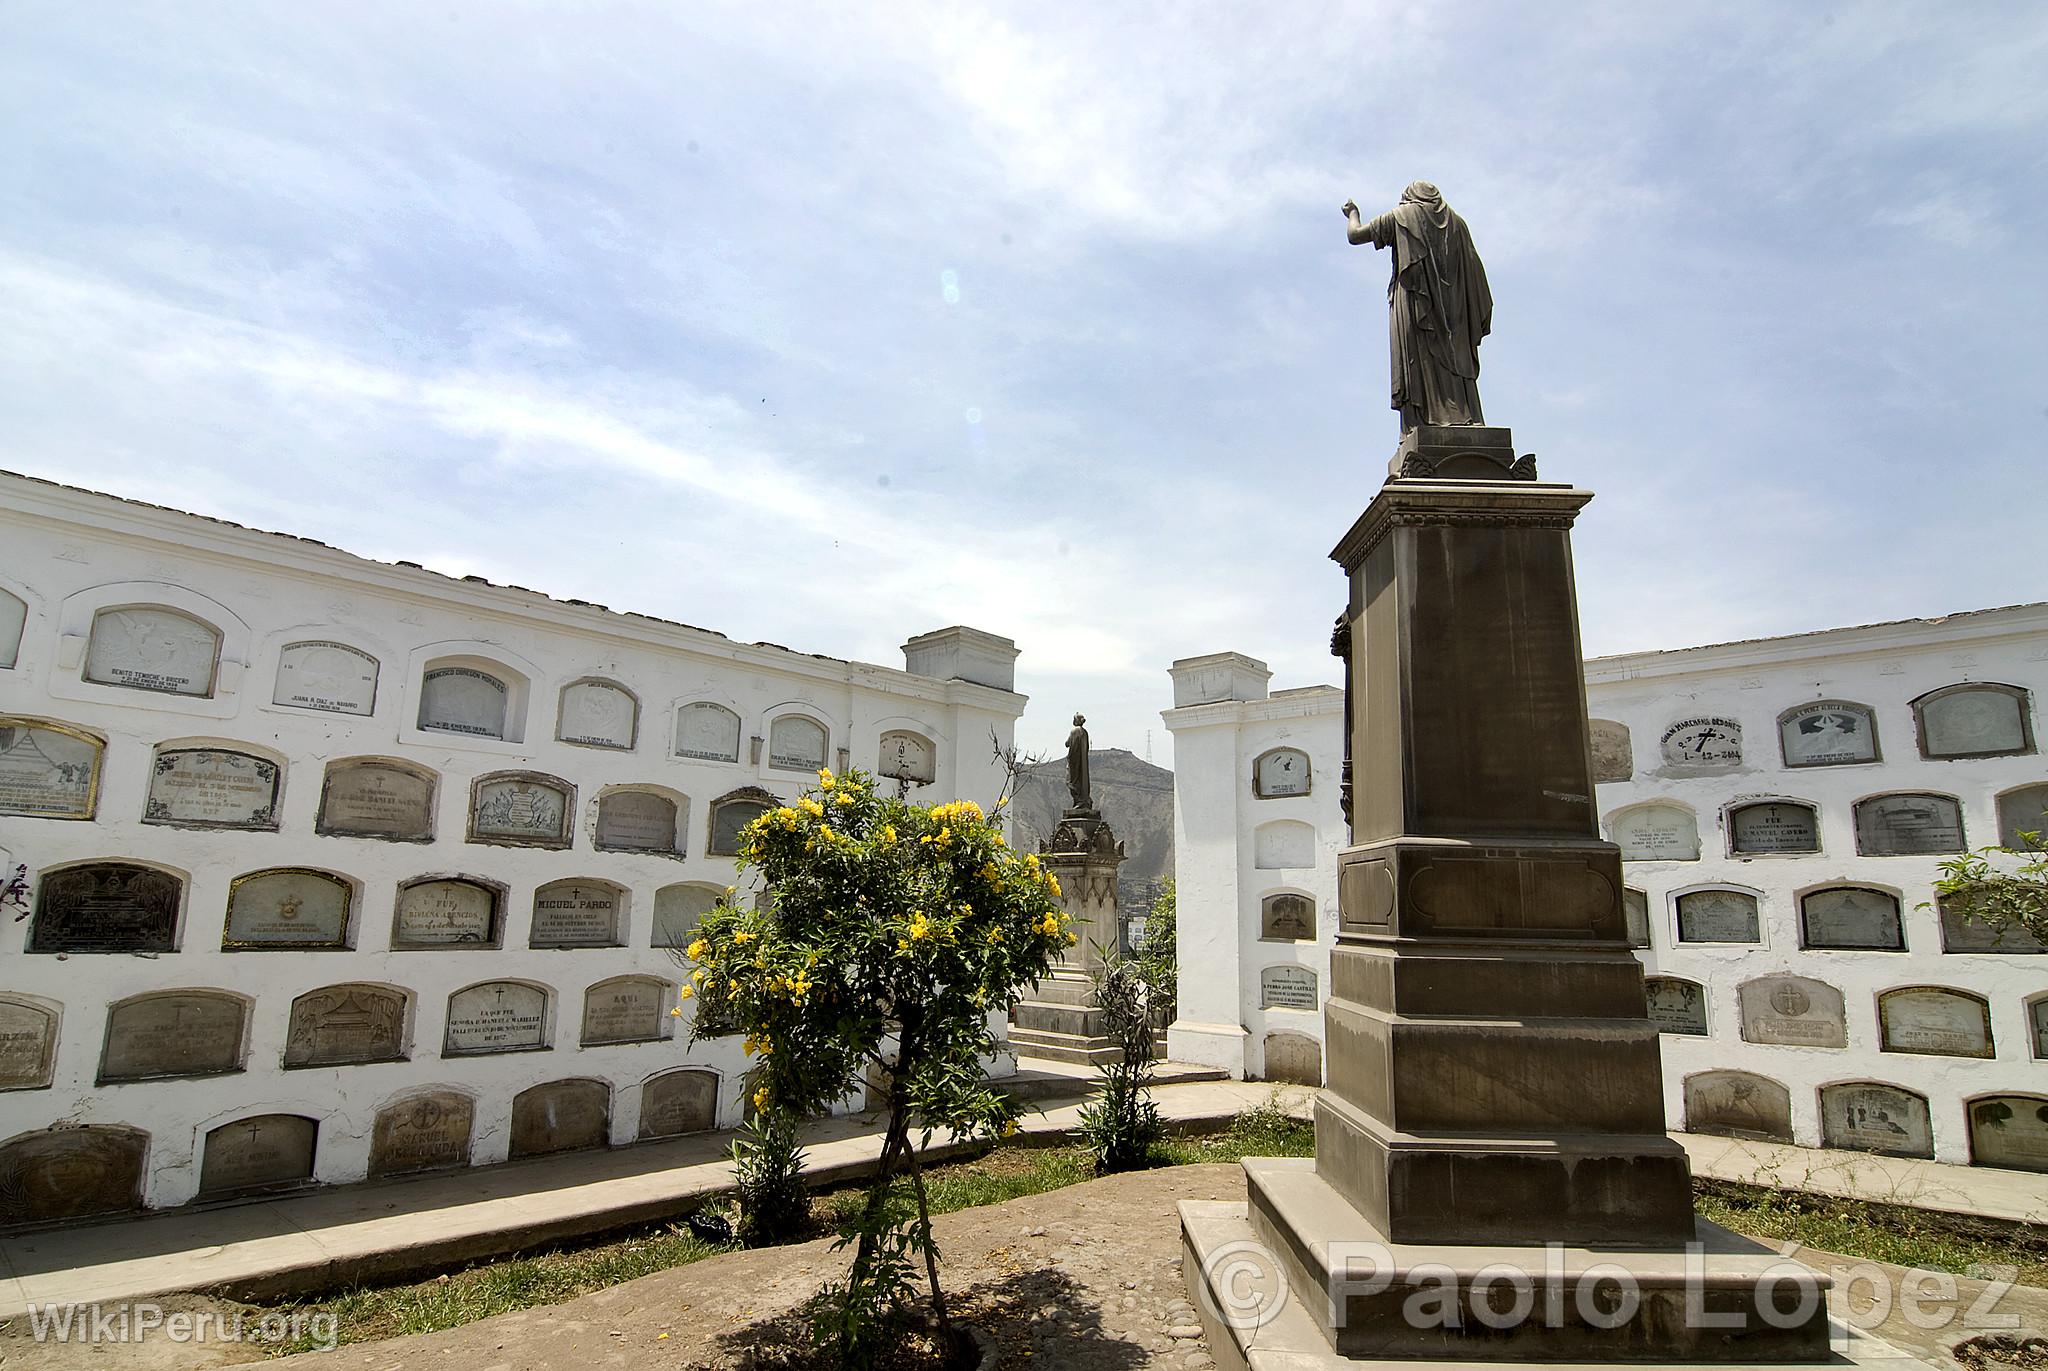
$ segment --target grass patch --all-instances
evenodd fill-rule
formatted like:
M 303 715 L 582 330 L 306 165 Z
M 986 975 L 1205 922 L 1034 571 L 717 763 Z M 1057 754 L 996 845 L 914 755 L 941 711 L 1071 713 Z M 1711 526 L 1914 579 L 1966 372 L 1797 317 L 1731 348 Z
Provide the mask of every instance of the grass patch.
M 1966 1223 L 1927 1211 L 1714 1181 L 1695 1181 L 1695 1209 L 1702 1217 L 1747 1235 L 1776 1242 L 1791 1240 L 1818 1250 L 1902 1266 L 1966 1275 L 1973 1264 L 2015 1267 L 2015 1280 L 2029 1286 L 2048 1286 L 2048 1238 L 2017 1231 L 2005 1234 L 1969 1230 Z

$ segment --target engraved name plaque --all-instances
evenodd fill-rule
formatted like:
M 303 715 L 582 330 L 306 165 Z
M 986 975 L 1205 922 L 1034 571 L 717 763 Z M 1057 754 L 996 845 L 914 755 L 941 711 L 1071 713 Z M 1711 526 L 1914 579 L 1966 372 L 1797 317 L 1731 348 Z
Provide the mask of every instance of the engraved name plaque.
M 581 1038 L 582 1045 L 660 1041 L 671 1021 L 667 1012 L 675 996 L 674 988 L 658 978 L 629 976 L 609 979 L 590 986 L 585 996 Z
M 1648 1017 L 1664 1034 L 1708 1036 L 1705 990 L 1698 982 L 1673 977 L 1647 977 L 1644 982 Z
M 1824 1147 L 1909 1157 L 1932 1158 L 1934 1152 L 1927 1099 L 1904 1089 L 1878 1083 L 1850 1083 L 1823 1087 L 1820 1096 Z
M 300 868 L 281 868 L 247 874 L 232 880 L 222 947 L 231 950 L 268 949 L 345 949 L 353 891 L 347 882 L 326 872 Z
M 26 1134 L 0 1146 L 0 1225 L 55 1222 L 139 1209 L 148 1135 L 140 1130 L 117 1127 L 90 1126 L 54 1129 Z
M 1316 973 L 1309 968 L 1283 965 L 1264 968 L 1261 973 L 1261 1008 L 1268 1009 L 1315 1010 L 1319 1008 Z
M 571 1079 L 537 1085 L 519 1093 L 513 1103 L 510 1155 L 516 1157 L 603 1146 L 609 1141 L 609 1088 L 605 1082 L 591 1079 Z
M 619 926 L 621 890 L 605 883 L 573 880 L 550 883 L 536 890 L 529 943 L 535 948 L 566 948 L 616 946 L 621 942 Z
M 467 1165 L 474 1114 L 474 1101 L 468 1096 L 453 1090 L 434 1090 L 404 1097 L 382 1108 L 375 1118 L 370 1155 L 371 1176 L 398 1175 Z
M 201 1169 L 200 1194 L 207 1195 L 248 1192 L 301 1184 L 311 1180 L 318 1125 L 314 1119 L 285 1114 L 269 1114 L 241 1120 L 215 1128 L 206 1135 Z
M 1696 821 L 1690 812 L 1672 805 L 1651 804 L 1638 807 L 1616 815 L 1610 823 L 1610 839 L 1619 846 L 1622 861 L 1689 861 L 1699 859 L 1700 841 Z
M 1817 949 L 1898 951 L 1905 950 L 1898 900 L 1887 892 L 1868 888 L 1842 887 L 1810 892 L 1801 898 L 1800 905 L 1804 946 Z
M 648 792 L 622 791 L 604 795 L 599 800 L 595 828 L 595 844 L 602 849 L 680 855 L 680 829 L 677 804 L 668 797 Z
M 2023 1095 L 1990 1096 L 1970 1103 L 1969 1112 L 1972 1162 L 1979 1165 L 2048 1172 L 2048 1097 Z
M 433 839 L 435 779 L 432 773 L 395 763 L 377 760 L 342 760 L 328 765 L 315 831 L 322 834 L 424 843 Z
M 718 1077 L 711 1071 L 686 1068 L 665 1072 L 648 1080 L 643 1087 L 638 1137 L 643 1141 L 709 1130 L 715 1126 L 718 1085 Z
M 1746 1042 L 1822 1048 L 1847 1047 L 1845 1011 L 1841 992 L 1821 982 L 1803 977 L 1779 975 L 1759 978 L 1743 983 L 1738 989 L 1742 1039 Z
M 99 611 L 92 624 L 83 677 L 85 681 L 167 693 L 205 697 L 212 694 L 221 636 L 211 626 L 183 613 L 160 607 L 142 606 Z
M 247 1009 L 245 1002 L 235 996 L 201 991 L 181 992 L 173 991 L 148 994 L 116 1004 L 108 1010 L 105 1041 L 98 1079 L 105 1082 L 220 1074 L 241 1071 Z
M 498 936 L 498 896 L 493 890 L 469 881 L 436 878 L 401 887 L 396 903 L 392 943 L 394 948 L 429 948 L 496 943 Z
M 474 786 L 469 841 L 523 846 L 566 847 L 570 840 L 570 816 L 574 810 L 573 791 L 565 782 L 538 776 L 481 777 Z
M 1919 1054 L 1987 1058 L 1995 1056 L 1987 1001 L 1978 996 L 1938 987 L 1910 987 L 1885 992 L 1877 998 L 1882 1051 Z
M 516 982 L 490 982 L 459 991 L 449 998 L 444 1056 L 473 1055 L 532 1050 L 546 1047 L 547 995 L 536 987 Z
M 1593 764 L 1593 780 L 1597 783 L 1626 782 L 1632 778 L 1634 771 L 1631 737 L 1626 725 L 1612 720 L 1593 719 L 1589 721 L 1591 751 Z
M 1809 767 L 1876 762 L 1879 756 L 1874 715 L 1866 706 L 1836 701 L 1823 701 L 1788 711 L 1778 721 L 1782 754 L 1786 767 Z
M 95 810 L 104 742 L 86 732 L 48 721 L 14 717 L 0 717 L 0 815 L 60 819 L 91 819 Z
M 183 749 L 158 752 L 152 767 L 143 822 L 210 828 L 273 829 L 278 828 L 277 806 L 280 770 L 276 763 L 250 754 L 221 749 Z
M 327 712 L 366 716 L 373 712 L 379 665 L 374 657 L 348 645 L 324 640 L 289 644 L 281 652 L 273 696 L 274 704 Z
M 634 746 L 637 728 L 638 703 L 631 693 L 616 685 L 600 681 L 579 681 L 565 687 L 561 693 L 557 736 L 560 741 L 590 746 L 629 750 Z
M 1754 896 L 1744 892 L 1723 890 L 1707 890 L 1683 893 L 1676 900 L 1679 941 L 1685 943 L 1757 943 L 1760 939 L 1758 902 Z
M 425 672 L 422 682 L 418 723 L 420 729 L 503 739 L 509 693 L 503 681 L 482 671 L 467 667 L 442 667 Z
M 1316 935 L 1314 902 L 1306 896 L 1289 892 L 1267 896 L 1262 903 L 1261 920 L 1261 938 L 1274 940 L 1313 940 Z
M 39 1005 L 10 997 L 0 997 L 0 1090 L 40 1089 L 51 1085 L 58 1023 L 54 1012 Z
M 1960 805 L 1954 798 L 1935 794 L 1899 794 L 1873 797 L 1857 803 L 1854 812 L 1858 854 L 1875 856 L 1941 854 L 1964 851 L 1965 845 Z
M 366 984 L 342 984 L 309 992 L 293 1000 L 283 1061 L 286 1067 L 328 1066 L 404 1059 L 406 996 L 391 987 Z
M 1789 1092 L 1774 1080 L 1739 1071 L 1723 1070 L 1699 1073 L 1686 1078 L 1683 1089 L 1685 1131 L 1791 1143 Z
M 178 877 L 154 869 L 109 861 L 44 873 L 41 879 L 27 949 L 30 953 L 129 952 L 174 952 L 181 887 Z
M 740 721 L 736 714 L 718 705 L 702 702 L 681 707 L 677 714 L 675 756 L 708 761 L 737 762 L 739 753 Z
M 1818 852 L 1819 846 L 1817 814 L 1806 805 L 1786 802 L 1762 802 L 1731 809 L 1728 818 L 1732 850 L 1739 855 L 1759 855 Z

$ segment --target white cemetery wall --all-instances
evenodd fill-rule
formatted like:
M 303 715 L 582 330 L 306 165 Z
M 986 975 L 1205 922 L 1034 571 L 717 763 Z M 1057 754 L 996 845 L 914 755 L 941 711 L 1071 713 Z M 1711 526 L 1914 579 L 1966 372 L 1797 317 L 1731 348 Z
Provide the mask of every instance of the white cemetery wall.
M 713 801 L 748 786 L 793 799 L 815 776 L 775 766 L 765 743 L 777 718 L 798 714 L 826 729 L 828 765 L 876 766 L 884 733 L 909 730 L 931 741 L 933 778 L 913 798 L 994 800 L 1002 780 L 988 736 L 1009 742 L 1024 699 L 1007 689 L 737 642 L 712 632 L 354 557 L 332 548 L 23 478 L 0 475 L 1 589 L 26 605 L 18 652 L 0 617 L 0 852 L 28 866 L 32 889 L 47 872 L 108 860 L 169 873 L 177 894 L 162 913 L 174 950 L 154 957 L 25 951 L 37 920 L 0 920 L 0 1007 L 28 1034 L 57 1025 L 46 1069 L 37 1039 L 0 1066 L 1 1144 L 60 1120 L 148 1132 L 144 1203 L 157 1208 L 193 1198 L 208 1130 L 260 1115 L 317 1119 L 314 1180 L 345 1183 L 368 1175 L 375 1120 L 431 1112 L 428 1155 L 486 1165 L 508 1156 L 514 1096 L 568 1078 L 609 1084 L 611 1141 L 636 1139 L 644 1082 L 686 1066 L 717 1073 L 716 1119 L 736 1123 L 744 1059 L 738 1037 L 690 1046 L 686 1016 L 665 1040 L 582 1043 L 589 987 L 627 975 L 677 982 L 682 972 L 652 937 L 659 892 L 680 884 L 716 893 L 733 880 L 733 862 L 705 851 Z M 97 1086 L 109 1004 L 165 990 L 224 992 L 250 1002 L 238 1070 Z M 326 987 L 368 986 L 402 995 L 400 1059 L 284 1066 L 294 1000 Z M 474 782 L 501 772 L 559 777 L 575 794 L 566 847 L 470 841 Z M 545 987 L 546 1049 L 444 1058 L 451 994 L 488 980 Z M 497 893 L 495 936 L 448 946 L 394 947 L 394 907 L 402 882 L 467 878 Z M 431 812 L 415 813 L 412 793 L 356 806 L 353 823 L 417 840 L 316 832 L 328 766 L 359 757 L 431 774 Z M 484 671 L 508 683 L 505 739 L 419 728 L 423 673 L 446 662 Z M 619 890 L 617 946 L 532 946 L 536 891 L 559 881 Z M 600 798 L 639 789 L 678 801 L 680 854 L 596 841 Z M 100 609 L 160 606 L 219 630 L 216 656 L 199 662 L 193 636 L 132 631 L 100 645 L 101 683 L 86 678 L 93 625 Z M 736 761 L 676 756 L 676 710 L 693 701 L 715 701 L 740 719 Z M 334 996 L 323 1043 L 388 1040 L 392 1001 L 377 993 Z M 252 782 L 179 759 L 159 777 L 160 754 L 233 751 L 279 764 L 274 812 L 263 814 Z M 957 663 L 953 637 L 973 647 L 976 675 L 994 680 L 1006 639 L 950 628 L 915 640 L 920 662 Z M 104 747 L 63 734 L 10 733 L 9 718 L 53 722 Z M 574 689 L 566 728 L 556 712 L 568 687 L 612 682 L 632 699 Z M 233 931 L 225 920 L 238 879 L 276 870 L 298 875 L 245 884 Z M 691 617 L 744 624 L 747 605 L 709 605 Z M 458 1135 L 458 1099 L 474 1102 L 470 1132 Z M 543 931 L 541 943 L 610 942 Z M 103 881 L 91 898 L 118 901 L 121 890 Z

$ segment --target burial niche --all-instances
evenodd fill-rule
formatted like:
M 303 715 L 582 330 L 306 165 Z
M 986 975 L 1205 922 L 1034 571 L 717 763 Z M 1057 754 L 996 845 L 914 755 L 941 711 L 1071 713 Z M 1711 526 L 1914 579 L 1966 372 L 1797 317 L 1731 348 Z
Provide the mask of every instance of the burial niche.
M 401 886 L 395 903 L 392 948 L 401 950 L 484 945 L 496 946 L 500 938 L 500 892 L 479 882 L 457 878 L 425 878 Z
M 667 1011 L 675 1001 L 676 987 L 657 977 L 628 975 L 615 977 L 591 985 L 585 993 L 581 1037 L 582 1046 L 661 1041 L 666 1038 L 672 1021 Z
M 715 762 L 738 762 L 741 722 L 737 713 L 713 703 L 699 702 L 680 707 L 677 714 L 675 756 Z
M 1944 954 L 2040 955 L 2048 952 L 2048 948 L 2016 922 L 1997 929 L 1978 919 L 1968 919 L 1948 898 L 1941 898 L 1937 902 Z
M 2048 995 L 2033 1001 L 2028 1007 L 2028 1011 L 2032 1054 L 2036 1059 L 2048 1060 Z
M 46 1088 L 52 1084 L 54 1057 L 58 1033 L 58 1015 L 55 1010 L 22 998 L 0 994 L 0 1091 Z
M 567 781 L 538 773 L 504 772 L 480 777 L 473 783 L 468 841 L 481 844 L 540 847 L 558 849 L 570 846 L 575 790 Z
M 1912 702 L 1923 757 L 1941 760 L 2034 752 L 2027 692 L 2017 687 L 1993 683 L 1954 685 L 1925 695 Z
M 1896 1086 L 1873 1082 L 1849 1082 L 1822 1087 L 1820 1097 L 1823 1147 L 1931 1159 L 1934 1152 L 1927 1098 Z
M 1684 1079 L 1683 1091 L 1685 1132 L 1791 1143 L 1790 1094 L 1782 1084 L 1769 1078 L 1738 1070 L 1720 1070 L 1697 1073 Z
M 1254 832 L 1255 866 L 1259 869 L 1300 869 L 1313 867 L 1315 863 L 1315 830 L 1311 824 L 1295 820 L 1275 820 L 1258 826 Z
M 375 1117 L 370 1153 L 369 1172 L 372 1177 L 392 1176 L 467 1165 L 474 1119 L 474 1101 L 470 1096 L 449 1088 L 432 1088 L 400 1097 L 381 1108 Z
M 1742 1040 L 1753 1043 L 1822 1048 L 1846 1048 L 1847 1040 L 1844 1001 L 1840 991 L 1822 982 L 1785 973 L 1754 978 L 1737 987 Z
M 1647 893 L 1641 890 L 1625 887 L 1622 893 L 1622 899 L 1625 927 L 1630 946 L 1637 948 L 1649 948 L 1653 942 L 1651 937 Z
M 311 1182 L 318 1129 L 317 1120 L 290 1114 L 266 1114 L 224 1124 L 207 1132 L 204 1142 L 199 1191 L 205 1197 L 277 1189 Z
M 548 995 L 544 989 L 521 981 L 486 982 L 455 992 L 448 1000 L 443 1056 L 452 1057 L 538 1050 L 548 1047 Z
M 205 698 L 213 694 L 221 641 L 219 629 L 191 615 L 163 606 L 142 605 L 100 610 L 93 618 L 83 674 L 87 682 Z
M 643 1083 L 638 1138 L 644 1141 L 710 1130 L 715 1127 L 719 1079 L 713 1071 L 694 1068 L 679 1068 L 656 1075 Z
M 684 948 L 691 942 L 702 919 L 723 897 L 722 888 L 696 883 L 678 883 L 660 888 L 655 894 L 650 945 L 656 948 Z
M 81 729 L 47 720 L 19 717 L 0 717 L 0 815 L 89 821 L 94 815 L 105 744 L 102 739 Z
M 494 739 L 505 739 L 510 687 L 500 676 L 471 666 L 449 665 L 428 668 L 423 674 L 417 723 L 419 730 L 447 732 Z
M 877 775 L 915 785 L 932 784 L 936 774 L 934 744 L 922 735 L 908 730 L 894 730 L 882 734 L 879 741 Z
M 1985 1097 L 1972 1102 L 1968 1107 L 1972 1164 L 2036 1171 L 2048 1171 L 2048 1097 L 2015 1094 Z
M 1858 854 L 1868 856 L 1920 855 L 1961 852 L 1966 848 L 1960 804 L 1954 797 L 1929 793 L 1899 793 L 1872 797 L 1856 802 L 1853 812 Z
M 1728 816 L 1731 852 L 1737 856 L 1803 854 L 1819 852 L 1818 815 L 1812 806 L 1797 802 L 1770 800 L 1730 808 Z
M 2021 787 L 2005 792 L 1997 797 L 2000 845 L 2016 850 L 2028 850 L 2030 845 L 2020 835 L 2030 832 L 2039 835 L 2048 835 L 2048 782 Z
M 244 874 L 231 881 L 222 944 L 223 950 L 338 950 L 347 948 L 354 888 L 348 881 L 327 872 L 304 868 L 278 868 Z
M 520 1092 L 513 1101 L 510 1153 L 511 1158 L 606 1146 L 609 1139 L 610 1088 L 605 1081 L 581 1078 L 548 1082 Z
M 18 664 L 18 655 L 26 624 L 27 606 L 25 601 L 8 591 L 0 588 L 0 669 L 12 669 Z
M 678 802 L 666 795 L 643 790 L 618 790 L 601 795 L 598 800 L 594 832 L 594 844 L 601 850 L 651 853 L 668 856 L 683 856 L 683 823 Z
M 315 829 L 318 834 L 409 842 L 431 842 L 434 836 L 434 806 L 437 777 L 432 771 L 385 759 L 342 759 L 327 765 Z
M 1991 1058 L 1995 1053 L 1987 1000 L 1977 995 L 1944 987 L 1914 986 L 1882 992 L 1878 998 L 1881 1051 L 1927 1055 Z
M 631 751 L 637 739 L 638 700 L 629 690 L 609 681 L 589 679 L 571 683 L 563 688 L 559 699 L 557 737 L 559 741 L 585 746 Z
M 609 882 L 573 879 L 553 882 L 539 887 L 535 893 L 529 940 L 530 947 L 567 949 L 618 946 L 623 944 L 621 921 L 625 892 Z
M 404 1060 L 407 1014 L 407 994 L 395 987 L 352 982 L 326 987 L 302 994 L 292 1002 L 282 1065 L 288 1068 L 319 1067 Z
M 1757 897 L 1749 892 L 1724 889 L 1710 889 L 1682 893 L 1675 900 L 1679 942 L 1684 943 L 1717 943 L 1754 944 L 1760 941 L 1760 917 Z
M 273 704 L 325 712 L 365 716 L 372 715 L 380 664 L 374 656 L 348 645 L 330 641 L 306 641 L 287 645 L 281 650 L 273 694 Z
M 1835 887 L 1805 893 L 1799 903 L 1803 947 L 1819 950 L 1903 951 L 1905 946 L 1898 897 L 1886 891 L 1861 887 Z
M 1317 990 L 1317 975 L 1311 968 L 1290 965 L 1264 967 L 1261 972 L 1261 1008 L 1315 1011 L 1320 1005 Z
M 785 715 L 773 721 L 769 733 L 769 765 L 775 769 L 814 771 L 825 767 L 828 744 L 827 730 L 815 720 L 799 715 Z
M 1662 1033 L 1692 1036 L 1708 1036 L 1705 988 L 1700 983 L 1676 977 L 1652 976 L 1644 979 L 1648 1017 Z
M 1271 749 L 1256 759 L 1253 769 L 1255 795 L 1260 798 L 1280 798 L 1307 795 L 1311 789 L 1311 769 L 1309 756 L 1300 749 L 1289 747 Z
M 1841 701 L 1820 701 L 1792 709 L 1779 716 L 1778 729 L 1784 766 L 1794 768 L 1869 763 L 1880 758 L 1874 712 L 1867 706 Z
M 738 856 L 740 833 L 747 825 L 774 806 L 774 797 L 766 791 L 750 787 L 720 798 L 711 804 L 707 853 L 713 856 Z
M 1689 810 L 1674 804 L 1652 803 L 1634 807 L 1615 814 L 1609 821 L 1609 837 L 1618 846 L 1622 861 L 1690 861 L 1699 859 L 1700 843 L 1697 822 Z
M 98 1077 L 99 1084 L 170 1077 L 192 1077 L 242 1071 L 249 1002 L 236 995 L 212 990 L 172 990 L 146 993 L 117 1003 L 109 1007 Z
M 1616 721 L 1603 719 L 1589 719 L 1589 732 L 1594 783 L 1621 783 L 1632 779 L 1634 768 L 1631 736 L 1626 725 Z
M 1284 892 L 1266 896 L 1262 902 L 1260 935 L 1263 939 L 1292 941 L 1313 940 L 1316 936 L 1315 906 L 1311 898 L 1303 894 Z
M 1679 773 L 1696 773 L 1724 771 L 1740 766 L 1742 759 L 1742 728 L 1740 722 L 1724 717 L 1682 719 L 1667 728 L 1660 739 L 1660 749 L 1666 770 Z
M 247 753 L 221 748 L 160 749 L 153 760 L 143 822 L 187 827 L 274 830 L 278 827 L 277 805 L 281 768 L 273 761 Z
M 26 950 L 32 953 L 111 953 L 175 951 L 182 883 L 178 877 L 157 869 L 125 862 L 96 862 L 44 872 L 39 881 L 35 912 Z
M 1316 1086 L 1322 1085 L 1322 1053 L 1320 1040 L 1307 1034 L 1288 1032 L 1274 1032 L 1266 1035 L 1263 1046 L 1264 1080 Z
M 15 1137 L 0 1146 L 0 1226 L 51 1223 L 140 1209 L 149 1134 L 140 1130 L 121 1126 L 56 1127 Z

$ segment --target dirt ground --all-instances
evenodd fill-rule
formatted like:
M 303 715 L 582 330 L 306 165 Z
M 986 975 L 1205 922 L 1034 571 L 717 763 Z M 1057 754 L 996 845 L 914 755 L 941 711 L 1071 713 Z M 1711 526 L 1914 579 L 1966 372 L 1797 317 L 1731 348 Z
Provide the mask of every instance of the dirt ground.
M 1235 1165 L 1201 1165 L 1118 1176 L 937 1219 L 946 1285 L 961 1315 L 997 1336 L 1005 1368 L 1073 1368 L 1077 1371 L 1205 1371 L 1214 1364 L 1181 1284 L 1176 1200 L 1243 1198 L 1242 1171 Z M 362 1343 L 287 1360 L 327 1371 L 397 1371 L 441 1367 L 454 1371 L 590 1371 L 613 1366 L 640 1371 L 680 1371 L 700 1365 L 748 1366 L 748 1349 L 787 1334 L 774 1323 L 844 1269 L 845 1257 L 822 1240 L 791 1247 L 727 1254 L 590 1294 L 557 1306 L 535 1308 L 432 1334 Z M 262 1347 L 245 1343 L 177 1343 L 158 1335 L 142 1342 L 85 1346 L 34 1342 L 19 1321 L 0 1333 L 0 1371 L 187 1371 L 262 1358 Z M 1931 1362 L 1964 1334 L 1962 1313 L 1985 1292 L 1984 1283 L 1958 1278 L 1960 1309 L 1947 1329 L 1916 1330 L 1895 1309 L 1879 1334 Z M 2048 1291 L 2015 1287 L 1995 1308 L 2028 1328 L 2048 1326 Z M 185 1295 L 160 1301 L 166 1311 L 230 1313 L 236 1306 Z M 1823 1270 L 1856 1265 L 1846 1258 L 1800 1253 Z

